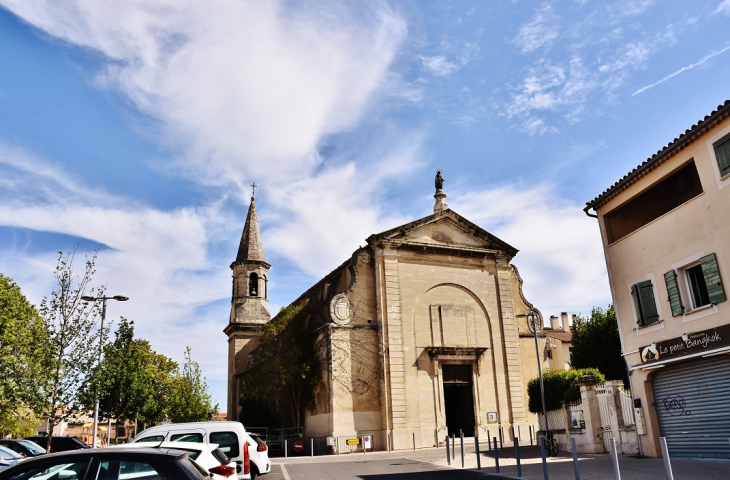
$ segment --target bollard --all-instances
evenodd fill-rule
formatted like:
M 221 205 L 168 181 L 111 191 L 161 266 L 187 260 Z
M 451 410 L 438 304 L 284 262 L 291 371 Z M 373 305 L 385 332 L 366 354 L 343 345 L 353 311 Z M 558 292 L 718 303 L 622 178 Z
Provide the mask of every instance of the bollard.
M 532 447 L 533 445 L 533 440 L 532 431 L 532 427 L 530 424 L 529 428 L 530 444 Z
M 497 437 L 493 437 L 494 445 L 494 449 L 495 463 L 496 473 L 500 473 L 499 462 L 499 454 L 497 444 Z
M 389 432 L 386 437 L 387 437 L 387 444 L 388 452 L 391 452 L 391 433 Z
M 477 435 L 475 438 L 475 446 L 477 465 L 477 469 L 481 471 L 481 463 L 479 445 L 479 439 Z
M 611 438 L 610 440 L 611 454 L 613 466 L 615 480 L 621 480 L 617 454 L 616 449 L 615 443 L 615 439 Z
M 310 456 L 313 457 L 314 455 L 313 438 L 310 438 Z
M 451 463 L 451 460 L 449 438 L 447 434 L 446 439 L 446 447 L 447 463 L 450 467 Z
M 521 429 L 519 424 L 518 427 L 518 441 L 521 440 Z
M 284 441 L 284 457 L 286 458 L 288 457 L 287 446 L 288 446 L 287 443 L 288 443 L 286 439 Z
M 487 432 L 488 447 L 488 451 L 491 452 L 491 439 L 489 430 L 488 428 L 486 434 Z
M 500 426 L 499 429 L 499 436 L 500 446 L 500 450 L 502 450 L 504 449 L 503 440 L 503 427 Z
M 571 438 L 571 447 L 573 459 L 574 467 L 575 479 L 577 480 L 581 480 L 580 472 L 577 455 L 577 450 L 575 440 L 575 438 Z
M 452 446 L 452 458 L 455 458 L 455 436 L 453 433 L 451 438 Z
M 518 479 L 522 477 L 521 463 L 520 456 L 519 443 L 519 439 L 515 439 L 514 443 L 516 460 L 517 466 L 517 473 Z
M 463 432 L 462 430 L 460 437 L 461 457 L 461 461 L 462 467 L 463 469 L 465 465 L 465 461 L 464 442 Z
M 663 461 L 666 473 L 667 480 L 673 480 L 673 474 L 667 445 L 665 437 L 660 437 L 661 448 L 663 457 Z
M 413 450 L 416 450 L 416 443 L 415 436 L 415 432 L 413 432 L 412 435 L 413 446 Z
M 546 457 L 545 446 L 545 438 L 541 437 L 539 440 L 541 452 L 543 468 L 543 472 L 544 480 L 548 480 L 548 473 Z

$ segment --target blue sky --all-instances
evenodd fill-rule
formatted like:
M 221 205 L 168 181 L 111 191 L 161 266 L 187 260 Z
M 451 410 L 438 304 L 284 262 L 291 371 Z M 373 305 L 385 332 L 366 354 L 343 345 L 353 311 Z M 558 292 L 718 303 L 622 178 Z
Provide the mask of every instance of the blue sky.
M 730 0 L 697 1 L 431 2 L 270 2 L 157 0 L 106 2 L 83 0 L 0 0 L 0 272 L 15 279 L 34 304 L 50 293 L 56 252 L 78 245 L 82 252 L 100 251 L 96 279 L 110 294 L 130 296 L 130 302 L 110 304 L 110 317 L 130 317 L 155 349 L 180 361 L 187 344 L 202 367 L 216 400 L 224 406 L 227 345 L 224 333 L 230 306 L 230 271 L 245 218 L 252 182 L 257 182 L 257 209 L 270 270 L 270 296 L 274 313 L 348 257 L 369 235 L 431 213 L 434 171 L 442 169 L 450 207 L 520 250 L 514 261 L 523 276 L 526 295 L 546 317 L 564 311 L 587 314 L 593 305 L 606 306 L 610 298 L 597 224 L 581 211 L 587 202 L 730 97 Z

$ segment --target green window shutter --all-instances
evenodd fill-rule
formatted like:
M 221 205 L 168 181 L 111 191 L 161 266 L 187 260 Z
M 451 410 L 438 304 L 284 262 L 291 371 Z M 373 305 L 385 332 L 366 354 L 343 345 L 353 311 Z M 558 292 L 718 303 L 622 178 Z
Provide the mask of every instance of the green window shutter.
M 724 175 L 730 174 L 730 133 L 713 144 L 721 176 L 726 176 Z
M 643 325 L 643 321 L 640 303 L 638 292 L 638 287 L 636 284 L 631 287 L 631 295 L 632 295 L 636 312 L 637 320 L 638 325 Z
M 701 264 L 710 302 L 713 304 L 719 303 L 726 300 L 726 298 L 723 287 L 715 254 L 713 253 L 701 258 Z
M 654 296 L 651 279 L 637 284 L 638 295 L 641 312 L 642 325 L 648 325 L 657 321 L 658 321 L 659 317 Z
M 684 310 L 677 282 L 677 275 L 675 269 L 665 273 L 664 276 L 668 294 L 668 298 L 671 308 L 672 316 L 679 316 L 683 314 Z

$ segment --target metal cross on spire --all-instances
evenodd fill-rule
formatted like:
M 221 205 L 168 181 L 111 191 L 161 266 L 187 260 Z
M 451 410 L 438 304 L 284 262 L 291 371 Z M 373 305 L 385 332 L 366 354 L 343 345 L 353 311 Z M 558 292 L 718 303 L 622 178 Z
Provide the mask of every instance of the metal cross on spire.
M 257 185 L 256 186 L 255 182 L 251 185 L 252 187 L 252 198 L 254 198 L 255 194 L 255 189 Z

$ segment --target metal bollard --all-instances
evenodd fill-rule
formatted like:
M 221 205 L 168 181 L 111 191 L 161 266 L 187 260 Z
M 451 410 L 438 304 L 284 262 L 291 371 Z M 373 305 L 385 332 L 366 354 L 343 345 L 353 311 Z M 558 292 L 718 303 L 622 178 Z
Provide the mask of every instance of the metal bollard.
M 616 449 L 615 443 L 615 439 L 611 438 L 610 440 L 611 454 L 613 466 L 615 480 L 621 480 L 617 454 Z
M 500 473 L 499 462 L 499 454 L 497 444 L 497 437 L 493 437 L 494 445 L 494 451 L 495 461 L 496 473 Z
M 503 427 L 500 426 L 499 430 L 499 434 L 500 448 L 502 450 L 504 449 L 503 440 Z
M 531 425 L 527 427 L 529 427 L 530 445 L 533 446 L 532 425 L 531 427 Z
M 479 437 L 475 435 L 475 446 L 477 465 L 477 469 L 481 471 L 481 463 L 479 445 Z
M 455 458 L 455 437 L 453 433 L 451 438 L 452 446 L 452 458 L 456 459 Z
M 313 457 L 314 455 L 313 438 L 310 438 L 310 456 Z
M 460 437 L 461 457 L 461 461 L 462 467 L 463 469 L 465 465 L 465 461 L 464 442 L 463 432 L 462 430 Z
M 387 437 L 387 444 L 388 452 L 391 452 L 391 436 L 390 432 L 389 432 L 386 437 Z
M 521 463 L 520 454 L 519 443 L 519 439 L 515 439 L 514 443 L 516 460 L 517 466 L 517 473 L 518 479 L 522 477 Z
M 491 439 L 489 430 L 488 428 L 486 434 L 487 432 L 488 447 L 488 451 L 491 452 Z
M 542 436 L 539 440 L 541 452 L 543 468 L 543 472 L 544 480 L 548 480 L 548 473 L 546 457 L 545 444 L 545 438 Z
M 665 468 L 667 480 L 673 480 L 673 474 L 667 445 L 665 437 L 660 437 L 661 449 L 662 449 L 663 461 Z
M 288 443 L 286 439 L 284 441 L 284 457 L 286 458 L 288 457 L 287 446 L 288 446 L 287 443 Z
M 450 467 L 451 463 L 451 452 L 449 447 L 450 447 L 449 437 L 447 434 L 446 439 L 446 447 L 447 463 Z
M 571 438 L 571 447 L 573 459 L 574 466 L 575 478 L 577 480 L 581 480 L 580 472 L 577 455 L 577 450 L 575 440 L 574 438 Z
M 412 435 L 413 446 L 413 450 L 416 450 L 416 443 L 415 436 L 415 432 L 413 432 Z
M 518 440 L 521 440 L 521 429 L 519 424 L 518 427 Z

